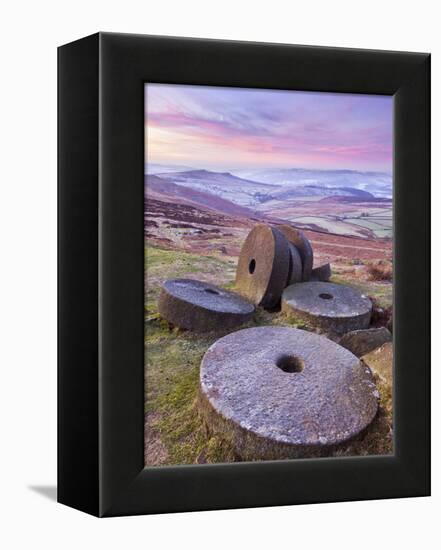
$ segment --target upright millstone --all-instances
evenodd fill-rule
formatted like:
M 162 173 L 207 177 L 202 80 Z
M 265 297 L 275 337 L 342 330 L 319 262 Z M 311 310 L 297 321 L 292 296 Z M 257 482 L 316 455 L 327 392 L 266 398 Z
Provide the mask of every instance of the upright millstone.
M 305 321 L 309 324 L 327 331 L 342 333 L 359 329 L 364 329 L 369 326 L 372 309 L 372 304 L 369 298 L 349 286 L 325 282 L 307 282 L 289 286 L 285 289 L 282 296 L 282 311 Z
M 289 243 L 282 233 L 275 228 L 262 224 L 258 224 L 249 233 L 241 250 L 236 275 L 236 287 L 238 292 L 257 305 L 269 308 L 276 306 L 279 302 L 288 278 L 290 261 Z
M 313 261 L 313 250 L 309 241 L 302 231 L 299 230 L 288 225 L 281 225 L 277 227 L 285 236 L 289 242 L 295 246 L 301 256 L 302 264 L 302 281 L 308 281 L 312 273 Z
M 254 305 L 237 294 L 208 283 L 196 280 L 186 279 L 175 279 L 166 281 L 163 285 L 158 302 L 158 312 L 169 322 L 178 327 L 201 332 L 206 332 L 211 330 L 228 329 L 236 327 L 250 320 L 255 310 Z
M 353 354 L 325 337 L 293 328 L 268 326 L 239 330 L 220 339 L 209 348 L 202 359 L 200 377 L 200 406 L 210 430 L 215 433 L 227 434 L 242 460 L 294 458 L 331 455 L 334 451 L 341 448 L 370 424 L 376 414 L 379 395 L 370 370 Z
M 287 282 L 287 286 L 293 284 L 297 283 L 302 281 L 303 273 L 303 267 L 301 257 L 299 252 L 295 246 L 291 243 L 289 243 L 290 260 L 289 263 L 289 270 Z

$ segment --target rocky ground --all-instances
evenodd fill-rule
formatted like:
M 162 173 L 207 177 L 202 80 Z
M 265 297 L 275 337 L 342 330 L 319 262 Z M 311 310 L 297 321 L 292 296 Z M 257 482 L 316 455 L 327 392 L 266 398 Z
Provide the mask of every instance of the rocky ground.
M 214 224 L 192 218 L 185 214 L 186 220 L 159 219 L 166 224 L 175 223 L 179 226 L 168 228 L 168 233 L 158 231 L 147 235 L 145 256 L 146 266 L 145 337 L 145 403 L 146 421 L 145 458 L 147 466 L 181 464 L 228 462 L 240 460 L 226 438 L 210 434 L 198 410 L 199 366 L 204 353 L 211 344 L 226 333 L 219 331 L 201 335 L 172 327 L 157 314 L 156 303 L 162 281 L 168 278 L 179 277 L 196 278 L 233 289 L 237 256 L 241 241 L 249 230 L 250 220 L 245 220 L 234 226 L 229 218 L 216 219 Z M 333 269 L 332 281 L 349 284 L 371 297 L 375 305 L 374 326 L 390 325 L 392 300 L 392 285 L 390 280 L 372 280 L 371 266 L 380 262 L 380 268 L 390 267 L 391 247 L 389 242 L 348 239 L 309 232 L 318 262 L 331 260 Z M 383 373 L 391 370 L 390 346 L 382 361 L 381 353 L 376 355 L 371 365 L 380 394 L 380 407 L 376 418 L 367 431 L 349 445 L 336 452 L 338 456 L 392 454 L 392 379 Z M 315 329 L 279 312 L 270 313 L 259 308 L 255 317 L 247 326 L 272 325 L 294 326 L 308 330 Z M 220 233 L 188 233 L 184 224 L 197 225 L 197 229 L 219 229 Z
M 148 466 L 179 464 L 226 462 L 240 460 L 226 438 L 211 434 L 199 413 L 198 396 L 200 362 L 207 348 L 220 337 L 224 335 L 222 331 L 198 334 L 173 328 L 157 314 L 157 300 L 162 283 L 168 278 L 184 277 L 195 278 L 233 290 L 238 255 L 245 237 L 255 224 L 264 221 L 277 224 L 278 220 L 251 213 L 240 208 L 235 210 L 216 199 L 186 194 L 184 200 L 176 194 L 182 189 L 161 188 L 148 199 L 145 217 L 145 419 L 146 426 L 145 459 Z M 304 230 L 313 246 L 315 267 L 330 261 L 333 273 L 332 281 L 351 285 L 370 297 L 374 303 L 373 326 L 391 326 L 392 290 L 392 240 L 371 238 L 367 232 L 364 237 L 333 234 L 320 230 Z M 383 373 L 391 368 L 391 352 L 386 353 L 377 355 L 371 365 L 381 397 L 379 413 L 367 432 L 337 453 L 346 455 L 386 454 L 392 452 L 392 379 Z M 248 326 L 271 325 L 293 326 L 310 330 L 317 330 L 278 311 L 270 313 L 258 307 L 257 313 Z M 210 206 L 200 204 L 201 200 L 209 200 Z M 343 204 L 346 211 L 352 205 Z M 384 355 L 384 365 L 378 366 L 382 361 Z

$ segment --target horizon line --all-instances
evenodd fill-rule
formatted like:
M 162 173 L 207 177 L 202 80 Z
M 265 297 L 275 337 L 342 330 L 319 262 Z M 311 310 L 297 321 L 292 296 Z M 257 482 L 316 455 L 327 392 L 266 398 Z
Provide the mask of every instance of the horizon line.
M 236 171 L 254 170 L 256 171 L 275 170 L 279 170 L 283 171 L 288 170 L 306 170 L 322 172 L 343 172 L 341 171 L 358 173 L 381 174 L 393 177 L 393 171 L 360 169 L 342 168 L 316 168 L 305 166 L 275 167 L 276 166 L 260 167 L 254 167 L 250 166 L 244 167 L 235 167 L 227 169 L 215 168 L 217 169 L 197 166 L 178 165 L 174 163 L 160 162 L 154 162 L 144 161 L 144 174 L 147 174 L 146 169 L 149 164 L 154 164 L 166 167 L 170 167 L 185 168 L 185 170 L 178 170 L 179 172 L 188 171 L 198 171 L 203 170 L 214 173 L 230 173 Z

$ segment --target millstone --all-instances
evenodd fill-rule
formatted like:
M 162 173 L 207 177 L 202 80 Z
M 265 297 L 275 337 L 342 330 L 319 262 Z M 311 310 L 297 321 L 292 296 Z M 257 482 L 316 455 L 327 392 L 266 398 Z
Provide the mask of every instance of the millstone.
M 158 311 L 169 322 L 181 328 L 203 332 L 219 329 L 229 329 L 248 321 L 253 315 L 255 308 L 251 303 L 236 294 L 211 284 L 200 281 L 188 279 L 174 279 L 166 281 L 163 285 L 158 302 Z
M 265 307 L 272 307 L 278 304 L 283 290 L 286 285 L 289 269 L 290 255 L 288 242 L 282 233 L 275 228 L 262 224 L 257 224 L 248 235 L 241 250 L 236 275 L 236 287 L 239 292 L 255 304 Z
M 302 281 L 302 262 L 300 254 L 296 247 L 292 244 L 288 243 L 290 255 L 289 262 L 289 270 L 288 274 L 287 285 L 297 283 Z
M 386 342 L 379 348 L 366 354 L 361 358 L 362 362 L 370 368 L 372 372 L 376 374 L 385 382 L 390 386 L 392 386 L 393 376 L 393 346 L 392 342 Z
M 215 432 L 222 432 L 232 438 L 236 451 L 245 460 L 288 458 L 318 456 L 328 456 L 365 429 L 375 417 L 379 396 L 370 370 L 350 352 L 323 336 L 294 328 L 273 326 L 243 329 L 227 335 L 213 344 L 204 355 L 201 366 L 200 382 L 201 406 L 209 428 Z
M 332 274 L 331 269 L 329 262 L 318 267 L 313 269 L 310 278 L 311 281 L 321 281 L 325 282 L 329 281 L 330 278 Z
M 312 273 L 313 259 L 313 250 L 309 241 L 302 231 L 288 225 L 281 225 L 276 227 L 283 233 L 290 243 L 296 247 L 300 254 L 303 268 L 302 275 L 302 281 L 308 281 Z
M 282 311 L 304 320 L 314 326 L 339 333 L 343 333 L 354 330 L 368 328 L 370 320 L 372 308 L 371 300 L 349 286 L 324 282 L 307 282 L 289 286 L 284 290 L 282 298 Z
M 384 343 L 392 341 L 392 336 L 389 330 L 384 326 L 382 327 L 365 329 L 348 332 L 341 337 L 338 343 L 350 351 L 358 357 L 363 356 L 383 345 Z

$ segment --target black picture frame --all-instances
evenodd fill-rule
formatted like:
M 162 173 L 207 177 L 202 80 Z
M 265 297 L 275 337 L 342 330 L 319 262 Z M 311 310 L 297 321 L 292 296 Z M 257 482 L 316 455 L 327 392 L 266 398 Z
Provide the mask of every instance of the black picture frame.
M 58 206 L 59 210 L 58 239 L 58 501 L 97 516 L 108 516 L 419 496 L 430 495 L 430 58 L 427 54 L 100 33 L 58 48 L 58 116 Z M 394 95 L 394 358 L 395 380 L 394 411 L 395 455 L 389 456 L 290 460 L 286 461 L 144 468 L 144 234 L 143 227 L 144 187 L 144 83 L 174 83 Z

